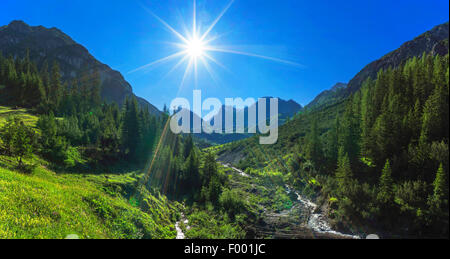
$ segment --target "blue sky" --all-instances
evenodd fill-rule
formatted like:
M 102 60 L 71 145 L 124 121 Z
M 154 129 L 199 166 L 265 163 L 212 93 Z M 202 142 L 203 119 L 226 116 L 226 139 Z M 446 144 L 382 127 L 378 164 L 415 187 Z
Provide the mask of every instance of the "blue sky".
M 293 66 L 263 59 L 232 54 L 212 53 L 210 54 L 227 68 L 211 64 L 217 80 L 213 80 L 203 67 L 199 66 L 197 88 L 202 90 L 203 98 L 216 97 L 223 101 L 228 97 L 253 97 L 272 96 L 295 100 L 304 106 L 323 90 L 328 89 L 338 82 L 347 82 L 368 63 L 399 47 L 403 43 L 449 19 L 449 4 L 447 0 L 407 1 L 366 1 L 248 0 L 236 0 L 211 33 L 212 36 L 222 35 L 213 45 L 225 45 L 232 49 L 296 62 L 303 66 Z M 61 1 L 57 0 L 30 1 L 26 0 L 2 0 L 0 11 L 0 25 L 4 25 L 15 19 L 24 20 L 27 24 L 59 28 L 88 49 L 96 58 L 122 73 L 131 84 L 136 94 L 146 99 L 160 108 L 177 96 L 191 98 L 195 85 L 191 75 L 179 91 L 185 67 L 181 66 L 168 76 L 164 77 L 178 61 L 176 60 L 131 73 L 135 69 L 180 50 L 166 42 L 178 42 L 177 38 L 172 34 L 145 9 L 151 10 L 178 30 L 183 31 L 183 23 L 190 28 L 192 23 L 193 0 L 88 0 Z M 198 23 L 204 28 L 212 22 L 229 2 L 229 0 L 197 0 Z

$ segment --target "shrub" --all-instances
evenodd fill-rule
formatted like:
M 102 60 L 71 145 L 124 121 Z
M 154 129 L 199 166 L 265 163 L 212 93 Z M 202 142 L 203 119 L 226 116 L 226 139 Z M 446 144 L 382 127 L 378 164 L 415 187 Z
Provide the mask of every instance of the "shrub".
M 219 200 L 222 207 L 223 208 L 227 211 L 231 218 L 234 218 L 234 216 L 243 212 L 246 210 L 247 202 L 241 197 L 245 197 L 240 191 L 235 189 L 231 190 L 225 188 L 221 195 Z

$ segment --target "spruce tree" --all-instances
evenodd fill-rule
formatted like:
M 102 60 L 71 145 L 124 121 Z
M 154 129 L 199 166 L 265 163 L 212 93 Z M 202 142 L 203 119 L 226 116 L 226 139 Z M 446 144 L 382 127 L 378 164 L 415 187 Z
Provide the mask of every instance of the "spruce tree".
M 54 112 L 55 111 L 56 112 L 59 107 L 62 96 L 63 91 L 62 87 L 60 69 L 58 63 L 55 61 L 53 64 L 51 73 L 50 84 L 50 92 L 49 92 L 51 104 Z
M 379 187 L 378 198 L 379 202 L 384 204 L 385 205 L 389 204 L 393 202 L 393 186 L 392 171 L 391 167 L 390 162 L 391 161 L 387 160 L 381 174 L 380 178 Z
M 353 176 L 352 172 L 349 157 L 348 155 L 344 150 L 342 146 L 339 151 L 338 166 L 338 167 L 336 171 L 336 178 L 339 185 L 338 190 L 340 193 L 345 195 L 351 180 Z
M 433 211 L 439 211 L 445 209 L 448 204 L 448 187 L 447 176 L 444 170 L 442 162 L 437 171 L 435 179 L 433 183 L 433 193 L 431 197 L 430 195 L 429 202 L 430 206 Z
M 311 160 L 316 168 L 318 168 L 322 165 L 323 159 L 323 151 L 322 144 L 320 138 L 320 134 L 318 126 L 318 122 L 315 118 L 312 123 L 311 129 L 309 134 L 307 138 L 308 142 L 307 147 L 307 159 Z

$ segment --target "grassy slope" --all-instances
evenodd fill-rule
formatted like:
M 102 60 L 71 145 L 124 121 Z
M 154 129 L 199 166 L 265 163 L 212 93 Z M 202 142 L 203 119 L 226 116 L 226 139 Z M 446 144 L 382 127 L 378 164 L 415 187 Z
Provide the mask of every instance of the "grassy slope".
M 18 117 L 27 124 L 35 125 L 38 119 L 37 117 L 32 115 L 28 113 L 26 109 L 15 109 L 7 107 L 1 106 L 0 107 L 0 126 L 3 124 L 10 115 Z
M 0 156 L 0 238 L 64 238 L 70 234 L 75 234 L 82 238 L 175 238 L 176 234 L 173 224 L 176 217 L 176 204 L 170 203 L 165 197 L 152 195 L 145 190 L 140 191 L 139 200 L 132 198 L 134 186 L 140 175 L 136 173 L 130 173 L 119 175 L 106 175 L 66 174 L 56 173 L 48 169 L 48 163 L 36 157 L 27 163 L 34 163 L 38 165 L 31 175 L 22 174 L 15 170 L 16 161 L 12 157 Z M 15 115 L 24 119 L 27 123 L 35 124 L 37 118 L 29 114 L 24 110 L 14 110 L 4 107 L 0 107 L 0 126 L 8 115 Z

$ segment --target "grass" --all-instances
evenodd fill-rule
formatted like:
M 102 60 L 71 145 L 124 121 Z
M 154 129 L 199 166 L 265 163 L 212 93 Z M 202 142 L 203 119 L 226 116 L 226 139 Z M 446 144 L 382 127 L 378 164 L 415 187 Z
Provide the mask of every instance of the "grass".
M 0 239 L 58 239 L 65 238 L 71 235 L 84 239 L 130 239 L 145 238 L 172 239 L 176 237 L 176 233 L 174 225 L 180 206 L 175 202 L 169 202 L 167 198 L 157 193 L 151 193 L 143 187 L 136 188 L 137 182 L 142 175 L 139 171 L 116 174 L 94 174 L 83 172 L 56 172 L 49 169 L 52 165 L 36 156 L 23 162 L 29 165 L 33 164 L 35 167 L 31 175 L 18 172 L 16 158 L 0 155 Z M 35 127 L 38 117 L 32 115 L 25 109 L 16 109 L 0 106 L 0 128 L 10 115 L 18 117 L 27 124 Z
M 59 239 L 75 234 L 80 238 L 102 239 L 107 238 L 175 238 L 176 234 L 173 223 L 176 213 L 176 207 L 170 203 L 165 197 L 153 195 L 145 191 L 140 191 L 139 200 L 134 197 L 126 198 L 126 194 L 134 185 L 137 180 L 136 172 L 120 175 L 57 174 L 39 165 L 30 176 L 13 170 L 15 161 L 11 158 L 0 155 L 0 239 L 8 238 Z
M 8 117 L 11 116 L 15 116 L 19 118 L 26 124 L 30 125 L 34 127 L 37 123 L 38 117 L 30 114 L 28 110 L 21 108 L 23 109 L 16 109 L 8 107 L 2 106 L 0 106 L 0 126 L 4 123 L 5 123 Z

